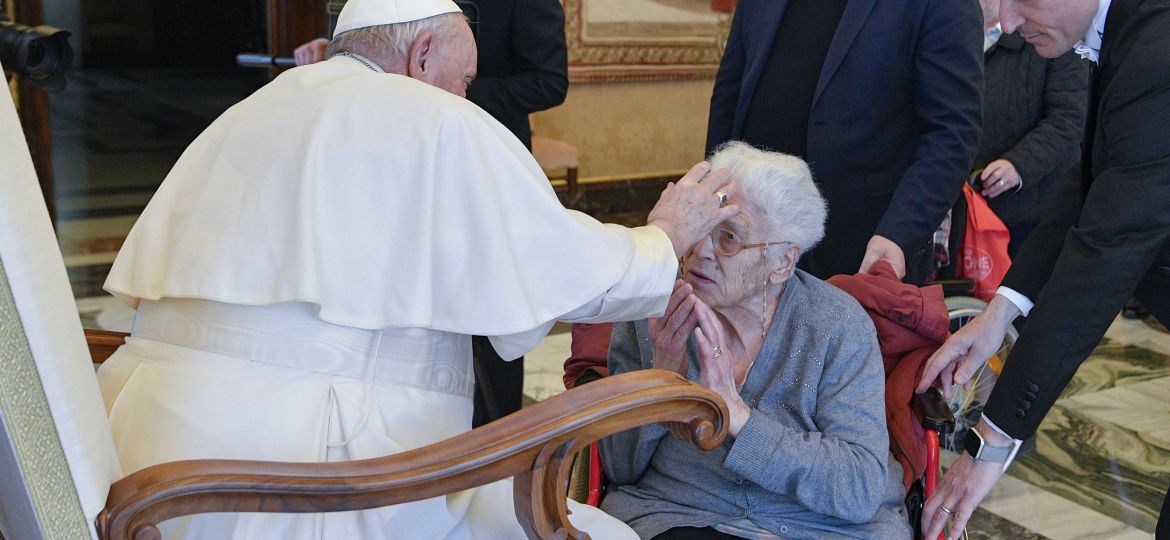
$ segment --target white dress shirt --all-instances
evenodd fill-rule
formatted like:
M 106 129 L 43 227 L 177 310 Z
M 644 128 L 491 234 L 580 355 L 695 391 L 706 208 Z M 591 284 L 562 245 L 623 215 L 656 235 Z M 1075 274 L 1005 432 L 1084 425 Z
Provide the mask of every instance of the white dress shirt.
M 1074 49 L 1082 58 L 1087 59 L 1095 63 L 1099 62 L 1099 54 L 1101 47 L 1108 10 L 1111 4 L 1111 0 L 1099 0 L 1098 9 L 1090 26 L 1086 32 L 1084 39 L 1074 45 Z
M 983 51 L 985 53 L 991 49 L 998 41 L 1002 37 L 1003 33 L 1000 23 L 998 23 L 991 28 L 985 31 Z

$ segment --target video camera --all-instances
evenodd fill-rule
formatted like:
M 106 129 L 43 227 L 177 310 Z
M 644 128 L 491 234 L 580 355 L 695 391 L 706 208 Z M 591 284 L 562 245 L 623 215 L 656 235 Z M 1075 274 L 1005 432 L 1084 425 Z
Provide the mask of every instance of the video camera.
M 14 22 L 0 9 L 0 62 L 4 67 L 7 77 L 10 71 L 20 75 L 33 84 L 49 91 L 60 91 L 65 89 L 66 85 L 65 73 L 72 64 L 73 52 L 68 40 L 70 33 L 60 29 L 43 25 L 32 28 Z

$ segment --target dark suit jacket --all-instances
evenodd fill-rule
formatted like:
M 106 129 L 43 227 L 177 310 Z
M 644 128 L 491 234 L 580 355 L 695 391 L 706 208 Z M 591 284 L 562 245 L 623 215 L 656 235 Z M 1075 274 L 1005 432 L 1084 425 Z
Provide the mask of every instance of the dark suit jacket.
M 1036 303 L 983 412 L 997 425 L 1016 439 L 1032 435 L 1081 363 L 1095 347 L 1130 295 L 1135 294 L 1163 323 L 1170 323 L 1170 74 L 1170 0 L 1113 0 L 1106 21 L 1100 68 L 1090 104 L 1088 148 L 1083 156 L 1089 174 L 1064 182 L 1047 215 L 1023 247 L 1003 283 Z
M 564 31 L 565 15 L 559 0 L 474 0 L 480 14 L 476 30 L 478 50 L 478 76 L 468 90 L 468 98 L 506 126 L 527 146 L 531 148 L 531 132 L 528 114 L 560 105 L 564 100 L 568 89 L 567 64 L 567 50 Z
M 1006 159 L 1012 163 L 1023 180 L 1020 191 L 1010 190 L 988 201 L 991 207 L 1010 229 L 1014 246 L 1022 241 L 1017 236 L 1029 232 L 1037 225 L 1044 210 L 1055 196 L 1061 178 L 1077 161 L 1083 139 L 1083 127 L 1088 99 L 1089 63 L 1071 51 L 1055 59 L 1044 59 L 1017 33 L 1003 35 L 986 54 L 982 137 L 973 167 L 979 169 L 998 159 Z
M 825 240 L 802 261 L 812 274 L 824 278 L 840 273 L 856 273 L 869 239 L 875 232 L 899 244 L 909 260 L 926 247 L 931 236 L 956 199 L 970 170 L 979 135 L 982 81 L 982 15 L 976 0 L 850 0 L 835 32 L 818 81 L 808 125 L 808 163 L 830 207 Z M 707 150 L 740 136 L 749 106 L 786 7 L 787 0 L 740 0 L 712 95 Z

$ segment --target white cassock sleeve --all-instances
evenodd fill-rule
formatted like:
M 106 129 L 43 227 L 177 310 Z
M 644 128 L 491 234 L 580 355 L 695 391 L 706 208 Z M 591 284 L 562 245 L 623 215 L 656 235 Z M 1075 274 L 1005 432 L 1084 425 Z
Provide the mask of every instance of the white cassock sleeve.
M 570 323 L 618 322 L 637 320 L 651 316 L 661 315 L 665 309 L 677 275 L 677 265 L 672 245 L 665 232 L 653 225 L 629 229 L 634 245 L 634 253 L 625 272 L 613 287 L 579 307 L 560 316 L 557 320 Z M 521 357 L 532 348 L 528 346 L 535 338 L 537 342 L 546 335 L 553 325 L 551 321 L 527 333 L 514 335 L 488 337 L 500 358 L 511 360 Z

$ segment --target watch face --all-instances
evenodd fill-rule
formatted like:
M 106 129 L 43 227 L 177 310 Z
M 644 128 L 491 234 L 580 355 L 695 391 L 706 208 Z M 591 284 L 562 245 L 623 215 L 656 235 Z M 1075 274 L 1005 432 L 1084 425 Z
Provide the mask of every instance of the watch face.
M 978 458 L 979 455 L 984 443 L 980 434 L 973 427 L 968 430 L 964 442 L 964 450 L 973 458 Z

